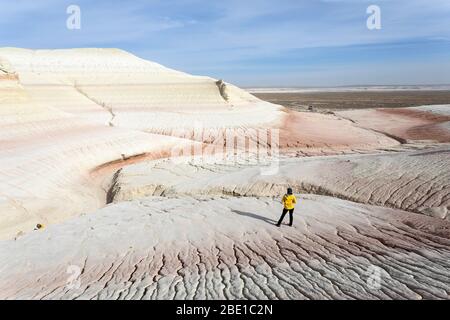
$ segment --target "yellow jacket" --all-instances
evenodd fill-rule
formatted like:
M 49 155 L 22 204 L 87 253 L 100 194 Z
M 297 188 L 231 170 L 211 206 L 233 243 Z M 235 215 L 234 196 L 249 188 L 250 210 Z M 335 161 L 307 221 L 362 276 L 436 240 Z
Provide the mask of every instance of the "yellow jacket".
M 293 195 L 287 195 L 287 194 L 283 196 L 282 201 L 283 204 L 285 209 L 293 209 L 295 207 L 296 201 L 296 197 Z

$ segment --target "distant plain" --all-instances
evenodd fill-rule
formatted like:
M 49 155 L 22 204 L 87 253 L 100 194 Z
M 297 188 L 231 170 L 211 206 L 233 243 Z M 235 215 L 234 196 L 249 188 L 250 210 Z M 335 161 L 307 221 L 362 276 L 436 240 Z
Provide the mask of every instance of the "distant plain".
M 415 91 L 375 91 L 353 92 L 257 92 L 250 92 L 261 99 L 272 103 L 279 104 L 296 111 L 306 110 L 309 106 L 322 111 L 327 111 L 351 109 L 382 108 L 401 108 L 425 105 L 446 104 L 450 104 L 450 90 L 444 90 L 440 91 L 436 90 L 417 90 Z

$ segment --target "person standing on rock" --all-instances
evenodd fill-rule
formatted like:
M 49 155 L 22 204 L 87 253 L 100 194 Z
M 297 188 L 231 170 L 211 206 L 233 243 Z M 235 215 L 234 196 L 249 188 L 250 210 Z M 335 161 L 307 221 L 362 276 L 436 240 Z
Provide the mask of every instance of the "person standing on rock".
M 293 226 L 293 214 L 296 202 L 296 197 L 293 195 L 292 188 L 289 187 L 287 190 L 287 194 L 284 195 L 282 199 L 283 206 L 284 206 L 281 217 L 276 225 L 279 228 L 287 212 L 289 212 L 289 217 L 290 219 L 289 226 Z

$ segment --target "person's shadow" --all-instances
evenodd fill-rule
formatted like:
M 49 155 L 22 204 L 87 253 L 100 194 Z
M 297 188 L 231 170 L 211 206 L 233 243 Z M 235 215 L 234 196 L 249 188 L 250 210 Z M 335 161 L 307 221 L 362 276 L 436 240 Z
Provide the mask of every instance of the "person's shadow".
M 233 212 L 240 215 L 249 217 L 260 220 L 264 221 L 272 225 L 276 224 L 278 222 L 272 219 L 261 216 L 253 213 L 236 210 L 230 210 Z

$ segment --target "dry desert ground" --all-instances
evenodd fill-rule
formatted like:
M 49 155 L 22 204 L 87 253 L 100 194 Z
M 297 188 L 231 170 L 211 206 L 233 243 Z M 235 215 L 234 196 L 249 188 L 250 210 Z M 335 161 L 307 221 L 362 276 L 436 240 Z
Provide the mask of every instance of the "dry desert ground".
M 216 79 L 179 72 L 116 49 L 33 50 L 0 47 L 0 299 L 450 299 L 450 104 L 448 92 L 426 92 L 411 105 L 398 105 L 405 93 L 385 93 L 339 96 L 346 108 L 333 108 L 336 97 L 321 95 L 331 112 L 309 112 L 285 107 L 283 98 L 257 97 L 231 84 Z M 299 201 L 294 214 L 294 226 L 274 226 L 282 208 L 280 200 L 287 187 L 292 187 Z M 299 105 L 311 105 L 318 97 L 301 98 L 289 98 Z

